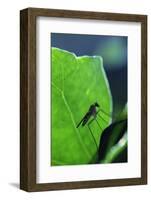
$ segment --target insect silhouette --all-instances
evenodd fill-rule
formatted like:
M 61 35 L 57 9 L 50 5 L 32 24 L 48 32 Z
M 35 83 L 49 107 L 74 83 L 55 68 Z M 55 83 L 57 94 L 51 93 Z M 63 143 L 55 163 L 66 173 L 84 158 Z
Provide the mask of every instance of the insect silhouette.
M 109 117 L 110 117 L 107 113 L 102 110 L 97 102 L 93 103 L 95 104 L 90 105 L 88 112 L 86 113 L 79 123 L 78 122 L 77 129 L 81 124 L 81 126 L 85 126 L 87 123 L 90 132 L 92 136 L 94 141 L 97 148 L 98 150 L 98 146 L 95 138 L 90 127 L 90 124 L 95 120 L 100 129 L 102 130 L 102 128 L 99 123 L 97 119 L 97 115 L 98 116 L 104 121 L 107 123 L 109 123 L 100 115 L 99 114 L 100 110 L 102 112 Z M 92 116 L 93 118 L 90 121 L 90 119 Z

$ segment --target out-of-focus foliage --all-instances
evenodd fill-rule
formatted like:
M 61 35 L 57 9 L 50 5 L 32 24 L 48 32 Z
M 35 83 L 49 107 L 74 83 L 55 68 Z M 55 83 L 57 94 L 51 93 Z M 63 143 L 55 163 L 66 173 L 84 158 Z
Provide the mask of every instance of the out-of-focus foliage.
M 127 146 L 128 142 L 127 133 L 127 104 L 122 111 L 117 117 L 115 121 L 103 131 L 101 138 L 100 136 L 99 153 L 98 151 L 99 157 L 99 162 L 104 163 L 109 163 L 113 162 L 117 160 L 118 156 L 122 158 L 119 159 L 119 162 L 126 162 L 127 160 Z M 123 157 L 120 155 L 123 154 Z

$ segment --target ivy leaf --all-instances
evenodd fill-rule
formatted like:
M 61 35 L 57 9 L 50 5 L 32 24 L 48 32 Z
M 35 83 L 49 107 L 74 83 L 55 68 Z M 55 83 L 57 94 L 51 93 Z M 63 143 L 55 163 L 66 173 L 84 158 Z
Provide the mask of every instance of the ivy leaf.
M 82 164 L 95 163 L 98 149 L 97 148 L 93 138 L 87 126 L 87 125 L 77 128 L 77 125 L 86 113 L 91 105 L 97 101 L 100 106 L 101 110 L 107 113 L 112 113 L 112 99 L 108 82 L 103 66 L 103 61 L 101 57 L 97 56 L 91 56 L 93 57 L 86 56 L 78 57 L 74 54 L 61 49 L 55 48 L 51 48 L 51 86 L 51 133 L 51 165 L 55 166 L 58 165 L 69 165 Z M 102 112 L 100 110 L 99 115 L 105 119 L 103 120 L 98 117 L 97 120 L 101 127 L 101 131 L 95 119 L 91 125 L 91 130 L 98 146 L 99 144 L 99 140 L 103 130 L 110 124 L 111 118 L 107 116 Z

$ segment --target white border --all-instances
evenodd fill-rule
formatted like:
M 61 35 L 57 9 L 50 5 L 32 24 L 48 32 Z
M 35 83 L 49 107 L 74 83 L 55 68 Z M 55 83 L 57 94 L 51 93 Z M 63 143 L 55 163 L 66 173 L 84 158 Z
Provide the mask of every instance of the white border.
M 36 179 L 37 183 L 45 183 L 73 181 L 94 180 L 115 179 L 124 178 L 141 177 L 141 28 L 140 23 L 126 22 L 118 22 L 90 20 L 68 19 L 56 18 L 38 17 L 37 20 L 37 31 L 36 29 L 37 36 L 36 40 L 37 44 L 37 95 L 37 142 L 36 140 L 37 147 L 36 153 L 37 159 L 37 164 L 36 162 L 37 170 Z M 85 34 L 128 36 L 128 163 L 118 164 L 83 165 L 54 167 L 50 166 L 50 116 L 50 99 L 50 81 L 50 32 L 76 33 Z

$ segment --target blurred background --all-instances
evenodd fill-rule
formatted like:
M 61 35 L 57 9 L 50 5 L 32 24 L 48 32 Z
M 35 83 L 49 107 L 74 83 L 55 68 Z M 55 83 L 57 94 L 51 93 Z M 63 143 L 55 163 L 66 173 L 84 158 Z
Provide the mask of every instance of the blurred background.
M 96 35 L 76 34 L 56 33 L 51 33 L 51 47 L 55 47 L 63 49 L 74 53 L 78 56 L 88 55 L 89 56 L 94 56 L 98 55 L 102 57 L 104 66 L 109 82 L 113 100 L 113 117 L 115 117 L 121 110 L 127 102 L 127 45 L 128 45 L 126 36 L 118 36 Z

